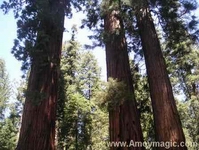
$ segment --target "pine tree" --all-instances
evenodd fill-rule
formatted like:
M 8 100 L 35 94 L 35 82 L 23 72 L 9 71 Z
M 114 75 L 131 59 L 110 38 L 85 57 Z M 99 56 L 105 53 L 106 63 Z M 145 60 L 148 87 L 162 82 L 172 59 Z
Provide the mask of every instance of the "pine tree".
M 4 61 L 1 58 L 0 60 L 0 81 L 1 87 L 0 85 L 1 100 L 0 98 L 1 106 L 0 104 L 1 112 L 0 127 L 0 149 L 3 150 L 11 150 L 15 149 L 17 143 L 19 131 L 20 122 L 21 114 L 21 101 L 18 101 L 18 95 L 17 97 L 17 101 L 16 101 L 12 102 L 10 98 L 12 97 L 10 96 L 16 96 L 16 95 L 11 94 L 11 89 L 13 88 L 10 84 L 9 77 L 6 70 Z
M 4 112 L 7 106 L 9 97 L 10 97 L 11 92 L 9 80 L 7 72 L 6 73 L 5 63 L 3 59 L 0 59 L 0 122 L 3 118 L 4 119 L 5 116 L 4 115 L 5 112 Z
M 95 101 L 97 101 L 97 98 L 95 98 L 96 92 L 100 87 L 100 70 L 97 64 L 97 60 L 96 60 L 91 52 L 81 51 L 81 46 L 80 48 L 79 43 L 74 40 L 74 32 L 71 41 L 67 41 L 63 47 L 61 66 L 61 73 L 59 94 L 58 109 L 58 124 L 57 128 L 58 132 L 57 138 L 58 142 L 58 149 L 94 149 L 100 147 L 106 149 L 104 137 L 107 138 L 106 130 L 99 131 L 99 125 L 105 125 L 102 123 L 106 122 L 107 114 L 100 109 Z M 107 130 L 107 125 L 103 127 Z M 103 141 L 104 145 L 102 146 Z M 101 132 L 105 131 L 105 133 Z
M 76 92 L 75 81 L 76 62 L 77 60 L 78 43 L 74 41 L 73 37 L 69 42 L 65 42 L 62 50 L 61 71 L 60 79 L 59 84 L 59 90 L 58 109 L 58 113 L 57 111 L 58 119 L 58 136 L 57 134 L 58 142 L 58 149 L 65 149 L 63 148 L 69 149 L 71 145 L 75 147 L 75 143 L 77 147 L 77 139 L 74 138 L 78 135 L 76 126 L 78 118 L 77 115 L 78 115 L 77 110 L 77 106 L 75 106 L 78 101 L 77 98 L 73 99 L 76 101 L 71 101 L 74 92 L 75 93 Z M 70 138 L 72 135 L 72 139 Z
M 96 90 L 99 89 L 100 77 L 101 70 L 100 69 L 97 64 L 98 63 L 91 51 L 85 52 L 87 51 L 80 53 L 79 59 L 77 67 L 77 73 L 76 78 L 79 90 L 85 97 L 86 99 L 91 100 L 94 95 Z
M 12 121 L 10 117 L 11 116 L 5 116 L 6 113 L 9 109 L 9 99 L 11 95 L 11 90 L 9 78 L 5 67 L 5 63 L 3 59 L 0 59 L 0 149 L 5 150 L 7 150 L 14 149 L 16 142 L 16 137 L 17 139 L 16 133 L 15 126 L 14 126 Z
M 21 115 L 21 103 L 17 102 L 15 102 L 13 103 L 8 105 L 7 110 L 7 111 L 10 110 L 9 115 L 1 122 L 0 123 L 0 149 L 5 150 L 12 150 L 16 148 L 19 132 L 20 123 Z
M 136 60 L 135 58 L 134 60 L 130 60 L 131 73 L 133 78 L 133 83 L 135 91 L 135 95 L 136 101 L 137 99 L 139 113 L 141 121 L 141 125 L 144 139 L 144 141 L 150 141 L 148 142 L 155 141 L 154 124 L 153 113 L 151 105 L 150 93 L 147 78 L 147 74 L 140 71 L 144 68 L 142 67 L 141 69 L 139 62 L 135 62 Z
M 3 150 L 10 150 L 15 149 L 17 141 L 17 135 L 18 131 L 15 125 L 15 122 L 10 118 L 4 118 L 6 119 L 2 122 L 0 122 L 0 149 Z

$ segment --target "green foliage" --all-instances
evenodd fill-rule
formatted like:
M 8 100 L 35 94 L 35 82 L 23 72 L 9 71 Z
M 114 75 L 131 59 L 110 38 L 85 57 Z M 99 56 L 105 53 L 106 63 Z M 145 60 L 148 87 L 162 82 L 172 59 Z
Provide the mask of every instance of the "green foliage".
M 93 45 L 89 47 L 93 48 L 93 47 L 97 46 L 103 46 L 103 44 L 106 40 L 107 33 L 105 33 L 103 29 L 104 27 L 103 20 L 107 13 L 114 9 L 119 11 L 119 14 L 122 19 L 125 28 L 127 39 L 129 51 L 133 51 L 137 54 L 143 56 L 143 54 L 140 43 L 140 39 L 136 23 L 135 15 L 143 6 L 148 7 L 153 14 L 154 23 L 156 24 L 156 28 L 161 28 L 161 32 L 162 36 L 167 43 L 167 47 L 174 48 L 176 43 L 182 42 L 188 39 L 193 43 L 197 40 L 198 34 L 197 23 L 198 25 L 197 17 L 193 14 L 197 7 L 197 2 L 195 1 L 181 0 L 183 1 L 175 0 L 152 0 L 148 1 L 144 0 L 140 1 L 141 0 L 131 0 L 133 1 L 125 0 L 118 0 L 114 1 L 103 1 L 100 3 L 92 0 L 92 4 L 88 3 L 85 10 L 87 14 L 87 19 L 84 19 L 83 26 L 87 25 L 88 28 L 94 30 L 94 35 L 89 36 L 93 41 Z
M 89 123 L 90 119 L 89 118 L 89 112 L 91 108 L 89 101 L 88 101 L 81 95 L 77 93 L 75 95 L 75 91 L 74 91 L 67 97 L 69 98 L 68 102 L 65 103 L 64 113 L 65 115 L 62 119 L 61 123 L 59 123 L 58 132 L 59 132 L 64 136 L 60 136 L 59 138 L 60 146 L 66 147 L 68 149 L 74 149 L 77 145 L 78 149 L 85 149 L 85 146 L 89 144 L 89 138 L 86 138 L 89 136 L 88 128 L 84 128 L 84 124 L 87 123 Z M 86 119 L 86 123 L 85 121 Z
M 27 70 L 29 66 L 30 57 L 32 57 L 31 54 L 34 50 L 33 49 L 36 40 L 36 36 L 38 31 L 38 25 L 40 20 L 39 15 L 38 9 L 39 9 L 37 4 L 30 1 L 26 1 L 25 4 L 18 0 L 12 0 L 6 3 L 5 0 L 1 6 L 7 13 L 10 10 L 8 9 L 13 9 L 15 13 L 15 17 L 18 19 L 17 23 L 18 31 L 17 29 L 18 36 L 16 40 L 15 38 L 14 45 L 12 51 L 13 55 L 19 60 L 23 62 L 22 68 L 23 70 Z
M 19 132 L 20 122 L 21 116 L 22 106 L 21 102 L 17 101 L 18 102 L 11 103 L 7 108 L 10 112 L 9 111 L 9 116 L 4 119 L 4 120 L 0 122 L 0 149 L 3 150 L 14 150 L 16 146 L 18 138 Z
M 0 149 L 3 150 L 14 150 L 14 149 L 16 145 L 17 139 L 17 135 L 18 131 L 16 131 L 16 129 L 12 121 L 13 120 L 7 119 L 4 120 L 6 121 L 2 123 L 1 121 L 0 126 Z
M 174 93 L 175 94 L 177 98 L 178 110 L 181 118 L 182 124 L 185 134 L 187 141 L 194 142 L 198 142 L 199 124 L 198 120 L 199 118 L 199 105 L 198 101 L 199 95 L 198 90 L 198 84 L 199 78 L 198 74 L 199 64 L 198 66 L 199 59 L 198 46 L 194 45 L 188 40 L 177 44 L 176 43 L 175 48 L 171 49 L 169 48 L 165 49 L 164 54 L 166 59 L 167 65 L 168 70 L 172 85 Z M 198 147 L 194 148 L 198 150 Z
M 197 47 L 193 44 L 197 39 L 197 34 L 198 30 L 196 26 L 197 24 L 196 18 L 193 13 L 193 12 L 197 7 L 196 1 L 162 0 L 151 1 L 149 6 L 152 11 L 154 16 L 157 16 L 159 25 L 160 23 L 162 32 L 161 32 L 163 39 L 165 45 L 162 45 L 167 64 L 169 74 L 174 92 L 174 94 L 180 96 L 181 98 L 179 102 L 182 105 L 178 105 L 178 107 L 184 130 L 186 134 L 187 141 L 192 141 L 196 142 L 196 137 L 193 133 L 193 131 L 197 134 L 198 131 L 197 126 L 198 122 L 194 122 L 199 119 L 196 112 L 197 110 L 197 103 L 191 104 L 193 101 L 193 99 L 198 99 L 197 89 L 198 85 L 198 77 L 196 72 L 198 72 L 198 56 Z M 185 99 L 190 102 L 182 102 L 182 99 Z
M 17 60 L 22 61 L 22 65 L 21 69 L 24 71 L 28 71 L 32 62 L 37 60 L 38 65 L 45 67 L 49 62 L 54 61 L 55 58 L 51 58 L 48 51 L 49 47 L 49 41 L 52 35 L 56 32 L 63 32 L 64 30 L 62 26 L 64 22 L 60 22 L 60 16 L 57 15 L 65 12 L 60 12 L 54 11 L 53 13 L 52 9 L 56 9 L 53 7 L 58 7 L 63 8 L 67 15 L 70 8 L 70 2 L 63 0 L 63 2 L 58 4 L 58 2 L 56 1 L 51 2 L 47 0 L 34 1 L 30 0 L 25 1 L 17 0 L 11 0 L 8 2 L 4 1 L 1 5 L 1 9 L 6 13 L 11 9 L 13 9 L 15 16 L 17 20 L 17 37 L 14 41 L 14 45 L 12 49 L 12 53 L 16 58 Z M 48 28 L 51 24 L 50 29 Z M 51 34 L 50 32 L 51 29 Z
M 104 112 L 91 101 L 86 100 L 81 94 L 73 92 L 69 95 L 70 99 L 67 103 L 66 101 L 64 111 L 65 116 L 59 124 L 58 128 L 58 132 L 59 132 L 64 136 L 60 136 L 58 140 L 58 149 L 62 149 L 64 147 L 69 150 L 78 149 L 83 149 L 81 150 L 88 149 L 88 148 L 105 150 L 107 149 L 106 144 L 106 142 L 108 138 L 108 120 L 107 111 L 106 113 Z
M 126 85 L 122 82 L 111 79 L 105 84 L 100 81 L 100 69 L 97 65 L 97 62 L 91 52 L 80 52 L 80 45 L 74 39 L 75 33 L 73 33 L 72 39 L 64 44 L 62 53 L 61 70 L 58 107 L 58 124 L 57 128 L 58 132 L 58 149 L 83 149 L 106 150 L 107 148 L 105 143 L 108 139 L 108 117 L 107 108 L 112 109 L 116 105 L 120 105 L 126 100 L 130 100 L 132 95 L 126 91 Z M 181 95 L 182 92 L 186 101 L 181 100 L 177 101 L 178 107 L 187 141 L 198 142 L 199 124 L 199 94 L 198 90 L 199 84 L 199 65 L 199 59 L 198 47 L 192 44 L 197 40 L 198 32 L 197 19 L 192 13 L 196 8 L 196 1 L 182 0 L 149 0 L 148 6 L 154 17 L 158 18 L 157 28 L 161 27 L 160 32 L 163 38 L 164 44 L 164 53 L 167 63 L 167 67 L 174 91 L 175 95 Z M 8 2 L 2 2 L 1 9 L 6 13 L 12 8 L 17 19 L 18 34 L 17 38 L 14 42 L 12 53 L 18 60 L 23 61 L 22 69 L 27 70 L 34 59 L 37 58 L 40 65 L 44 68 L 53 59 L 47 55 L 48 47 L 50 36 L 42 30 L 46 26 L 40 22 L 45 19 L 47 23 L 56 22 L 57 17 L 50 13 L 50 8 L 47 3 L 51 1 L 43 0 L 37 1 L 29 0 L 25 1 L 17 0 L 11 0 Z M 102 46 L 107 39 L 110 40 L 115 37 L 109 37 L 103 30 L 104 27 L 103 20 L 107 13 L 115 9 L 119 11 L 119 17 L 123 19 L 124 27 L 128 42 L 128 49 L 143 57 L 140 45 L 140 39 L 135 18 L 135 12 L 140 9 L 144 1 L 135 0 L 131 1 L 126 0 L 103 1 L 100 5 L 98 0 L 80 1 L 73 0 L 69 1 L 64 1 L 66 15 L 71 15 L 71 4 L 79 11 L 83 3 L 87 14 L 87 19 L 83 20 L 83 25 L 93 30 L 95 35 L 89 37 L 96 40 L 92 46 Z M 0 59 L 0 149 L 7 150 L 14 149 L 16 142 L 21 112 L 21 102 L 16 103 L 10 107 L 7 103 L 10 92 L 9 84 L 4 62 Z M 147 78 L 145 74 L 139 73 L 139 68 L 132 62 L 132 71 L 134 83 L 135 95 L 139 109 L 144 138 L 147 141 L 154 141 L 154 127 Z M 6 119 L 4 116 L 4 110 L 9 107 L 10 109 L 10 114 Z M 29 93 L 37 99 L 42 99 L 40 93 Z M 24 94 L 21 90 L 17 99 L 24 99 Z
M 90 148 L 94 149 L 100 147 L 105 150 L 105 139 L 107 139 L 108 129 L 107 112 L 102 111 L 95 102 L 95 98 L 96 92 L 100 87 L 100 69 L 97 65 L 97 61 L 94 57 L 91 52 L 81 52 L 77 42 L 74 41 L 74 34 L 71 41 L 65 43 L 62 54 L 61 67 L 61 73 L 59 93 L 58 110 L 58 121 L 57 125 L 58 135 L 58 149 L 82 149 L 82 150 Z M 105 125 L 102 129 L 101 125 Z
M 118 10 L 120 6 L 118 5 L 120 4 L 119 0 L 107 1 L 106 2 L 105 0 L 101 2 L 101 7 L 100 5 L 101 9 L 100 7 L 101 11 L 101 16 L 106 16 L 106 15 L 114 10 Z
M 25 1 L 17 0 L 9 0 L 9 2 L 7 1 L 3 1 L 1 5 L 0 6 L 0 10 L 1 8 L 6 15 L 10 10 L 10 9 L 14 9 L 13 10 L 15 17 L 16 18 L 18 18 L 23 6 L 25 3 Z
M 114 106 L 119 106 L 127 100 L 132 100 L 132 92 L 128 92 L 127 87 L 125 83 L 121 81 L 116 80 L 118 79 L 109 78 L 107 84 L 106 82 L 103 88 L 100 92 L 98 96 L 100 101 L 101 101 L 101 105 L 105 105 L 109 109 L 113 109 L 116 107 Z
M 178 110 L 181 118 L 183 128 L 185 135 L 186 141 L 191 143 L 192 142 L 199 142 L 198 137 L 199 130 L 198 125 L 199 113 L 199 104 L 198 100 L 190 100 L 185 102 L 181 101 L 177 101 Z M 195 147 L 189 147 L 189 149 L 193 150 L 197 150 L 199 148 L 198 145 Z
M 5 117 L 5 112 L 6 108 L 8 111 L 8 102 L 10 95 L 10 85 L 8 76 L 6 72 L 4 60 L 0 59 L 0 149 L 5 150 L 9 150 L 14 148 L 14 145 L 16 141 L 12 138 L 16 138 L 16 135 L 13 135 L 13 125 L 10 119 L 6 118 Z
M 96 106 L 96 103 L 95 105 L 95 110 L 92 114 L 92 122 L 91 139 L 91 146 L 90 146 L 93 150 L 95 149 L 102 150 L 106 150 L 108 149 L 107 144 L 108 139 L 109 141 L 108 127 L 109 129 L 108 118 L 108 112 L 103 110 L 103 108 L 99 107 Z M 97 98 L 96 100 L 98 100 Z
M 21 103 L 20 101 L 12 102 L 12 103 L 8 100 L 10 100 L 11 92 L 10 82 L 5 68 L 5 64 L 3 60 L 1 58 L 0 61 L 0 149 L 3 150 L 14 150 L 16 146 L 16 143 L 18 138 L 19 126 L 21 114 Z
M 147 77 L 144 73 L 140 73 L 141 67 L 140 69 L 139 64 L 136 64 L 133 60 L 131 61 L 130 62 L 132 76 L 134 83 L 135 98 L 137 102 L 138 106 L 137 105 L 140 115 L 141 125 L 144 138 L 145 141 L 153 141 L 155 140 L 154 125 L 153 113 L 152 111 L 150 95 L 148 81 L 147 82 Z
M 163 31 L 162 34 L 163 40 L 165 41 L 166 47 L 167 48 L 171 49 L 175 49 L 179 48 L 179 52 L 183 49 L 185 50 L 191 44 L 195 43 L 198 39 L 198 27 L 197 29 L 198 22 L 196 17 L 193 12 L 197 9 L 197 3 L 195 0 L 191 1 L 185 0 L 181 1 L 177 0 L 158 0 L 153 2 L 150 7 L 155 11 L 153 11 L 155 16 L 156 15 L 159 19 L 158 23 L 159 22 Z M 185 40 L 187 45 L 182 44 L 183 42 L 184 44 Z M 182 46 L 176 46 L 180 44 Z
M 79 47 L 77 42 L 70 40 L 69 42 L 65 42 L 63 46 L 62 52 L 61 67 L 60 75 L 59 88 L 58 109 L 57 107 L 58 116 L 58 120 L 61 120 L 64 115 L 63 112 L 64 107 L 62 106 L 65 106 L 65 101 L 67 101 L 68 100 L 66 92 L 69 87 L 70 86 L 76 89 L 76 86 L 74 86 L 75 78 L 75 73 L 77 66 L 76 67 L 77 59 L 77 51 Z
M 190 99 L 193 94 L 196 94 L 198 89 L 197 88 L 199 76 L 198 75 L 198 71 L 199 67 L 198 64 L 199 60 L 198 57 L 199 55 L 197 46 L 191 45 L 189 45 L 189 42 L 184 42 L 176 45 L 176 49 L 167 49 L 164 51 L 165 53 L 166 58 L 167 62 L 168 70 L 170 74 L 173 86 L 176 93 L 176 94 L 181 92 L 182 90 L 185 95 L 187 100 Z
M 95 93 L 96 89 L 99 89 L 101 71 L 97 63 L 98 63 L 96 59 L 92 53 L 88 51 L 89 52 L 80 52 L 80 54 L 78 58 L 77 68 L 76 79 L 78 91 L 84 95 L 86 99 L 90 100 L 93 96 Z
M 4 112 L 7 106 L 8 101 L 11 93 L 10 94 L 11 90 L 9 80 L 8 75 L 6 71 L 5 64 L 4 60 L 0 59 L 0 122 L 4 117 Z

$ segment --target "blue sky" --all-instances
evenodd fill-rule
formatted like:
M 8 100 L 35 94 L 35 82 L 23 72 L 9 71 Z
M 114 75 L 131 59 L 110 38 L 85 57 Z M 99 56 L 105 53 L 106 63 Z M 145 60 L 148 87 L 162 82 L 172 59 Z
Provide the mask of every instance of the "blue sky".
M 21 62 L 17 61 L 11 53 L 11 49 L 13 45 L 13 41 L 16 36 L 16 21 L 11 11 L 8 15 L 4 15 L 2 11 L 0 9 L 0 22 L 1 20 L 0 27 L 0 58 L 4 59 L 6 63 L 6 67 L 8 74 L 9 72 L 10 80 L 12 81 L 14 80 L 19 81 L 21 78 L 22 73 L 20 69 L 21 65 Z M 98 48 L 94 50 L 93 51 L 93 52 L 97 59 L 99 63 L 99 65 L 102 69 L 102 77 L 105 81 L 106 77 L 106 73 L 105 56 L 105 52 L 102 48 Z M 65 28 L 67 29 L 71 29 L 72 25 L 76 24 L 77 26 L 81 24 L 81 20 L 84 16 L 83 14 L 79 13 L 74 13 L 73 19 L 66 19 L 65 22 Z M 88 30 L 84 29 L 85 30 L 79 30 L 77 35 L 77 39 L 83 46 L 83 44 L 87 44 L 90 42 L 86 35 L 90 34 Z M 65 32 L 64 35 L 64 40 L 68 40 L 71 38 L 71 34 L 69 32 Z M 197 11 L 198 17 L 199 15 L 199 11 Z M 0 0 L 0 4 L 1 2 L 1 0 Z
M 1 10 L 0 13 L 0 22 L 1 20 L 0 27 L 0 58 L 4 59 L 6 63 L 6 68 L 9 75 L 11 81 L 16 80 L 14 81 L 18 81 L 21 79 L 22 73 L 20 69 L 21 67 L 21 62 L 17 61 L 11 53 L 12 45 L 13 47 L 13 42 L 17 35 L 16 32 L 17 29 L 16 24 L 16 20 L 15 20 L 12 12 L 6 15 L 5 16 Z M 93 51 L 93 52 L 97 59 L 100 67 L 102 68 L 102 78 L 106 80 L 106 74 L 105 57 L 105 53 L 103 49 L 98 48 Z M 66 19 L 65 22 L 65 28 L 67 29 L 71 29 L 71 28 L 75 23 L 77 26 L 81 24 L 81 20 L 84 16 L 81 14 L 74 14 L 74 19 Z M 89 33 L 89 31 L 85 29 L 86 30 L 79 30 L 77 35 L 77 39 L 82 45 L 84 44 L 88 44 L 89 42 L 89 38 L 88 40 L 87 36 Z M 71 33 L 67 32 L 64 32 L 64 37 L 63 35 L 64 41 L 69 40 L 71 37 Z
M 21 63 L 16 60 L 11 53 L 11 49 L 13 45 L 13 41 L 16 36 L 16 21 L 15 21 L 12 13 L 10 13 L 7 15 L 3 15 L 2 11 L 0 11 L 0 22 L 1 20 L 0 27 L 0 58 L 2 58 L 5 60 L 6 64 L 6 68 L 8 72 L 11 79 L 17 78 L 15 79 L 19 80 L 20 79 L 21 73 L 20 69 Z

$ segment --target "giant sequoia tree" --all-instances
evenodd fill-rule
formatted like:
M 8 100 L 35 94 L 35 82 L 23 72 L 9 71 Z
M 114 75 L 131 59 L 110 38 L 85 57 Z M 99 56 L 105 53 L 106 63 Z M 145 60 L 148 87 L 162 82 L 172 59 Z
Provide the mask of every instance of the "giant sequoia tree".
M 151 96 L 155 123 L 156 141 L 162 141 L 166 142 L 167 141 L 176 142 L 179 144 L 179 148 L 173 147 L 170 149 L 187 149 L 186 147 L 180 144 L 180 142 L 184 142 L 185 140 L 180 120 L 177 110 L 174 98 L 170 81 L 167 73 L 166 66 L 161 49 L 160 43 L 156 32 L 154 23 L 150 13 L 148 3 L 144 2 L 140 8 L 136 13 L 137 21 L 138 26 L 142 43 L 145 59 L 146 65 Z
M 45 150 L 52 150 L 56 148 L 54 143 L 55 137 L 55 123 L 56 109 L 58 81 L 58 75 L 62 40 L 64 17 L 64 10 L 63 1 L 44 1 L 42 5 L 38 0 L 31 5 L 37 5 L 32 9 L 36 9 L 39 22 L 37 29 L 37 36 L 34 43 L 33 48 L 31 60 L 31 70 L 29 78 L 28 85 L 22 119 L 22 124 L 20 132 L 19 141 L 16 149 L 19 150 Z
M 8 3 L 4 2 L 2 6 L 5 10 L 14 7 L 15 15 L 18 19 L 17 26 L 18 24 L 18 36 L 16 41 L 15 39 L 15 45 L 12 52 L 18 60 L 23 60 L 23 68 L 24 70 L 29 62 L 31 71 L 30 72 L 26 94 L 26 98 L 23 111 L 22 122 L 19 138 L 18 144 L 16 150 L 55 150 L 55 144 L 54 142 L 55 138 L 55 122 L 56 112 L 57 94 L 60 60 L 62 40 L 62 36 L 64 28 L 64 18 L 66 5 L 66 1 L 62 0 L 42 0 L 38 1 L 28 0 L 26 2 L 18 1 L 13 0 Z
M 109 104 L 109 114 L 110 136 L 110 141 L 139 141 L 143 140 L 137 107 L 133 92 L 134 92 L 131 75 L 127 48 L 126 31 L 132 32 L 137 30 L 129 27 L 129 24 L 134 25 L 136 20 L 140 35 L 145 58 L 155 123 L 156 140 L 166 142 L 170 141 L 179 143 L 185 141 L 172 90 L 161 49 L 160 42 L 157 35 L 154 22 L 150 13 L 151 9 L 159 19 L 167 46 L 172 49 L 179 41 L 181 42 L 187 38 L 191 41 L 196 37 L 189 35 L 186 27 L 186 23 L 179 18 L 191 9 L 196 9 L 186 0 L 154 0 L 130 1 L 131 7 L 127 7 L 123 4 L 127 1 L 117 0 L 111 0 L 107 2 L 103 1 L 101 12 L 105 23 L 97 27 L 98 31 L 104 31 L 94 37 L 103 37 L 106 49 L 107 76 L 113 78 L 125 85 L 121 91 L 116 91 Z M 14 7 L 15 17 L 18 18 L 18 36 L 15 42 L 12 52 L 17 59 L 23 61 L 22 69 L 30 69 L 26 98 L 22 119 L 22 123 L 17 150 L 54 150 L 56 109 L 60 61 L 62 37 L 65 11 L 69 9 L 69 1 L 63 0 L 29 0 L 25 1 L 17 0 L 10 0 L 10 3 L 4 2 L 1 7 L 6 11 L 10 8 Z M 77 118 L 85 118 L 78 111 L 82 109 L 76 105 L 76 100 L 81 103 L 85 102 L 85 98 L 91 99 L 94 92 L 92 88 L 99 85 L 93 83 L 99 81 L 93 78 L 90 69 L 91 66 L 86 63 L 81 66 L 86 66 L 87 72 L 79 76 L 79 86 L 82 82 L 82 87 L 77 88 L 81 94 L 69 93 L 77 111 Z M 94 0 L 87 3 L 86 8 L 89 7 L 88 12 L 89 21 L 88 26 L 91 28 L 97 24 L 99 17 L 99 8 Z M 62 86 L 63 90 L 69 90 L 77 75 L 73 71 L 74 62 L 70 61 L 66 63 L 67 69 L 63 77 L 71 76 L 67 79 L 68 88 Z M 75 135 L 82 133 L 86 124 L 82 120 L 79 125 L 77 120 L 76 125 Z M 68 121 L 69 111 L 62 115 L 60 120 L 67 126 Z M 199 96 L 196 90 L 197 82 L 191 83 L 191 91 L 195 97 Z M 112 147 L 111 150 L 132 149 L 144 149 L 133 147 Z M 192 72 L 197 68 L 187 68 L 188 64 L 185 69 L 183 67 L 180 71 Z M 65 138 L 69 131 L 61 137 L 65 145 Z M 173 147 L 169 149 L 186 149 L 186 147 Z M 89 114 L 94 112 L 93 107 L 89 107 Z M 78 149 L 78 139 L 76 135 L 76 149 Z M 188 24 L 191 26 L 197 23 L 193 21 Z M 130 17 L 123 16 L 127 11 Z M 178 55 L 173 55 L 172 60 L 176 59 Z M 61 110 L 65 108 L 60 104 Z M 81 79 L 88 78 L 85 82 Z M 129 33 L 131 37 L 135 33 Z M 65 126 L 62 127 L 63 131 L 65 130 Z M 78 3 L 74 1 L 76 7 Z M 62 144 L 61 147 L 67 147 Z M 65 55 L 69 56 L 70 52 Z M 71 54 L 76 57 L 75 53 Z M 82 105 L 85 109 L 87 106 Z M 190 86 L 188 82 L 186 86 Z M 63 93 L 63 97 L 67 93 Z M 90 141 L 86 145 L 87 148 Z M 85 97 L 83 99 L 82 93 Z M 63 98 L 63 105 L 65 103 Z
M 159 39 L 156 31 L 154 22 L 150 13 L 153 12 L 158 18 L 162 28 L 164 40 L 168 42 L 167 46 L 172 47 L 177 43 L 182 41 L 188 37 L 194 40 L 195 36 L 187 34 L 190 30 L 185 26 L 194 26 L 196 23 L 195 19 L 188 23 L 185 21 L 190 21 L 190 17 L 185 16 L 186 14 L 195 9 L 194 2 L 189 4 L 189 1 L 170 0 L 168 1 L 164 0 L 138 1 L 119 1 L 109 2 L 105 3 L 102 13 L 105 17 L 105 30 L 104 34 L 105 39 L 107 63 L 107 69 L 108 77 L 118 78 L 121 80 L 124 76 L 119 76 L 119 65 L 125 64 L 125 61 L 120 62 L 119 59 L 122 59 L 123 54 L 115 51 L 123 49 L 121 47 L 125 47 L 126 43 L 125 39 L 121 40 L 122 34 L 125 35 L 124 31 L 132 32 L 137 31 L 137 27 L 138 27 L 144 52 L 151 95 L 154 114 L 156 134 L 156 139 L 159 141 L 173 141 L 179 143 L 185 140 L 173 95 L 171 86 L 167 72 L 165 62 L 162 53 Z M 88 23 L 88 27 L 92 28 L 96 24 L 98 7 L 96 6 L 88 11 L 88 19 L 92 21 L 92 23 Z M 125 16 L 122 24 L 121 15 L 129 13 Z M 132 21 L 137 21 L 137 25 L 135 26 L 135 22 L 129 22 L 130 19 L 135 19 Z M 127 72 L 123 71 L 124 75 L 128 76 Z M 100 38 L 100 33 L 99 36 L 92 36 L 95 38 Z M 133 27 L 129 28 L 129 24 L 133 24 Z M 130 36 L 138 34 L 130 33 Z M 114 124 L 110 122 L 110 128 Z M 96 31 L 100 31 L 98 26 Z M 124 58 L 128 61 L 128 56 Z M 127 7 L 130 3 L 131 8 Z M 137 41 L 141 42 L 136 36 Z M 132 16 L 136 15 L 136 19 Z M 132 50 L 136 50 L 135 46 Z M 118 131 L 113 131 L 117 134 Z M 119 60 L 114 62 L 117 58 Z M 192 19 L 194 19 L 193 15 Z
M 198 94 L 198 80 L 199 82 L 198 69 L 199 68 L 198 61 L 199 55 L 197 46 L 190 43 L 190 40 L 183 41 L 176 44 L 176 48 L 171 49 L 169 48 L 165 49 L 164 53 L 166 60 L 168 69 L 175 95 L 179 95 L 179 93 L 183 93 L 184 94 L 183 98 L 178 97 L 179 100 L 177 104 L 180 115 L 182 121 L 182 125 L 184 129 L 185 133 L 186 141 L 191 141 L 198 142 L 198 118 L 199 116 L 198 111 L 199 107 Z M 198 149 L 197 146 L 196 149 Z
M 130 140 L 138 141 L 142 141 L 143 139 L 138 112 L 136 107 L 136 103 L 133 92 L 133 87 L 128 55 L 126 39 L 125 38 L 125 33 L 121 16 L 119 9 L 120 6 L 118 2 L 113 1 L 109 1 L 104 3 L 109 9 L 105 10 L 104 19 L 104 28 L 106 36 L 105 37 L 106 54 L 107 72 L 107 78 L 111 77 L 120 81 L 124 82 L 126 85 L 126 92 L 125 94 L 130 96 L 125 97 L 118 102 L 115 102 L 119 100 L 113 99 L 111 103 L 116 103 L 118 104 L 113 104 L 111 108 L 109 108 L 109 119 L 110 137 L 110 141 L 125 141 L 130 142 Z M 142 149 L 141 147 L 131 147 L 127 149 Z M 122 149 L 119 147 L 112 147 L 111 150 Z M 128 148 L 121 148 L 126 149 Z

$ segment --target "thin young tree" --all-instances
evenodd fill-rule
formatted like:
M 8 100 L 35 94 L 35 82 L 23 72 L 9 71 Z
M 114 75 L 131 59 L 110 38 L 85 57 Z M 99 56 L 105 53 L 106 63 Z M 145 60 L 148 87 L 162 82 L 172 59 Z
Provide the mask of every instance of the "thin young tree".
M 10 86 L 9 79 L 6 69 L 4 60 L 0 58 L 0 120 L 3 120 L 5 117 L 4 112 L 7 107 L 7 105 L 10 95 Z

